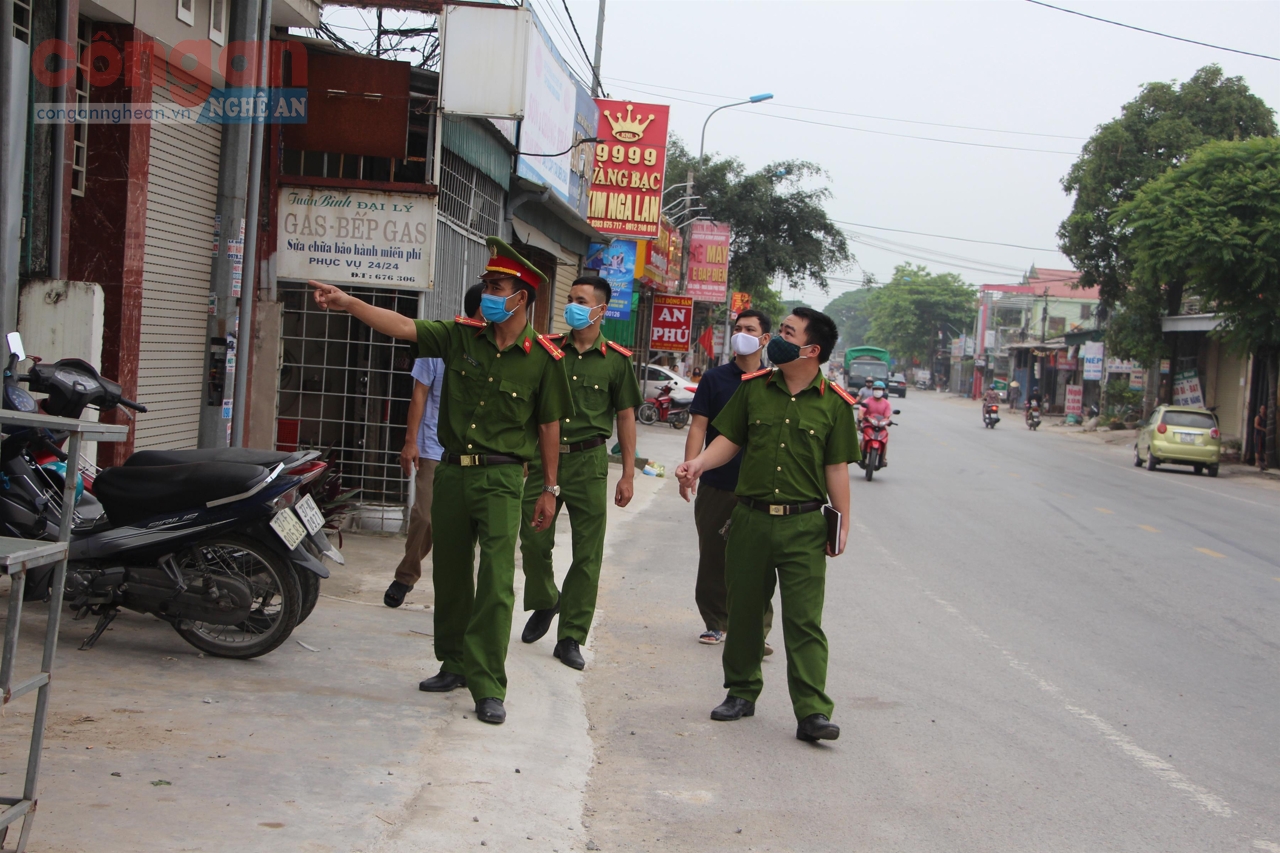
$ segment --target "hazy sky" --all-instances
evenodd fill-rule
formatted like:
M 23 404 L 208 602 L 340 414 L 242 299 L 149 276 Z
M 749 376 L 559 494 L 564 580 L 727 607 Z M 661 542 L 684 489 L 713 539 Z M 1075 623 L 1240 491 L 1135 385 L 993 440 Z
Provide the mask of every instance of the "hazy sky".
M 1125 30 L 1023 2 L 652 2 L 607 0 L 602 73 L 607 91 L 616 97 L 671 103 L 672 127 L 695 151 L 703 120 L 713 106 L 771 91 L 775 101 L 720 111 L 707 126 L 707 150 L 738 157 L 754 170 L 774 160 L 799 157 L 819 164 L 831 175 L 829 213 L 834 220 L 1034 247 L 1023 249 L 952 241 L 862 228 L 858 232 L 971 259 L 950 268 L 972 283 L 1010 282 L 1029 266 L 1068 267 L 1068 261 L 1055 251 L 1055 230 L 1071 205 L 1059 182 L 1095 126 L 1116 116 L 1144 82 L 1184 80 L 1209 62 L 1245 79 L 1254 93 L 1280 108 L 1280 64 Z M 1280 2 L 1055 2 L 1056 5 L 1171 34 L 1258 53 L 1280 55 Z M 883 281 L 915 249 L 889 250 L 853 243 L 860 266 Z M 567 0 L 588 51 L 594 47 L 596 0 Z M 925 141 L 783 120 L 784 116 L 880 132 L 1030 149 L 1022 151 Z M 531 0 L 539 16 L 565 11 L 559 0 Z M 966 130 L 935 125 L 960 125 L 1021 133 Z M 830 298 L 813 292 L 804 295 L 820 307 Z M 920 261 L 941 272 L 942 261 Z
M 740 158 L 751 170 L 791 157 L 813 161 L 830 175 L 829 215 L 881 244 L 850 243 L 859 263 L 842 275 L 861 281 L 863 269 L 884 282 L 904 260 L 960 273 L 970 284 L 1015 282 L 1029 266 L 1068 268 L 1069 262 L 1056 251 L 1055 231 L 1071 205 L 1059 184 L 1086 138 L 1150 81 L 1183 81 L 1211 62 L 1244 79 L 1272 108 L 1280 108 L 1280 64 L 1127 30 L 1017 0 L 925 2 L 756 2 L 677 0 L 607 0 L 602 73 L 607 93 L 615 97 L 671 104 L 672 129 L 696 152 L 703 121 L 713 107 L 767 91 L 776 96 L 769 102 L 721 111 L 709 122 L 707 150 Z M 1280 2 L 1096 2 L 1047 0 L 1059 6 L 1136 26 L 1246 51 L 1280 56 Z M 526 0 L 543 20 L 557 46 L 585 80 L 591 72 L 570 27 L 563 0 Z M 588 53 L 594 50 L 598 0 L 566 0 Z M 1022 248 L 964 242 L 872 229 L 865 225 L 1011 244 Z M 325 19 L 356 26 L 373 13 L 329 8 Z M 831 294 L 787 291 L 820 307 L 850 283 L 832 282 Z M 358 28 L 341 30 L 348 37 L 368 36 Z M 885 247 L 884 239 L 909 246 Z

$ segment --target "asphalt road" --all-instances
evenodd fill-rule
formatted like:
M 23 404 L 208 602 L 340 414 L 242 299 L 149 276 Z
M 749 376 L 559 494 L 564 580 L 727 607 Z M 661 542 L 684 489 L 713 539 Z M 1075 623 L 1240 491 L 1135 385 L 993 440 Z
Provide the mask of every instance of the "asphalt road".
M 1181 469 L 1136 470 L 1128 449 L 1048 426 L 1033 434 L 1009 415 L 994 431 L 982 429 L 977 403 L 912 392 L 892 434 L 889 466 L 871 483 L 853 482 L 854 529 L 848 554 L 829 563 L 825 623 L 832 648 L 828 687 L 843 734 L 835 744 L 814 747 L 795 740 L 779 634 L 756 717 L 733 723 L 711 723 L 707 714 L 723 695 L 718 649 L 695 643 L 702 626 L 693 603 L 696 544 L 691 511 L 669 479 L 644 514 L 610 550 L 584 691 L 596 749 L 582 826 L 593 850 L 978 851 L 1280 851 L 1280 487 L 1228 467 L 1216 481 Z M 639 451 L 674 465 L 680 459 L 683 432 L 642 429 Z

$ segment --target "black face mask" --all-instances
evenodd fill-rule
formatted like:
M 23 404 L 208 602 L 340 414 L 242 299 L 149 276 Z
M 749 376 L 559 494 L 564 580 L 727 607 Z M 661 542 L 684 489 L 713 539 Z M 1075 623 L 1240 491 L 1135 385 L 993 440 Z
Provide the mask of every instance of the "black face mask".
M 780 337 L 774 337 L 768 342 L 767 351 L 769 359 L 773 363 L 779 365 L 791 362 L 800 357 L 800 346 Z

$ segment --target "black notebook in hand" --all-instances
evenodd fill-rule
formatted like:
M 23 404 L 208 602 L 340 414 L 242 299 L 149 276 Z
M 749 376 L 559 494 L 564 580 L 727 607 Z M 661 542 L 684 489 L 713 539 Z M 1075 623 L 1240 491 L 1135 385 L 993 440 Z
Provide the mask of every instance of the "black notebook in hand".
M 830 554 L 838 556 L 842 553 L 840 546 L 840 533 L 842 522 L 842 514 L 831 505 L 824 505 L 822 511 L 827 523 L 827 541 Z

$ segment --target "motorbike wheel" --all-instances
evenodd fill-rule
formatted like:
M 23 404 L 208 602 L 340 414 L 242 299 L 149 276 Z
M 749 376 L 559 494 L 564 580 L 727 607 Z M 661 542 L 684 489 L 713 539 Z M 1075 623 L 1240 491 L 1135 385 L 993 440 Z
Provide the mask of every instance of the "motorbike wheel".
M 657 407 L 653 403 L 645 402 L 637 410 L 636 417 L 639 422 L 644 425 L 651 425 L 657 422 L 659 415 Z
M 868 482 L 872 481 L 874 473 L 878 466 L 879 460 L 879 451 L 873 448 L 868 454 L 866 459 L 865 478 Z
M 301 593 L 300 610 L 297 624 L 302 624 L 311 614 L 317 604 L 320 590 L 321 578 L 309 570 L 294 568 L 298 580 Z
M 689 423 L 690 417 L 688 410 L 683 410 L 674 412 L 669 415 L 668 421 L 674 429 L 683 429 Z
M 174 629 L 190 644 L 206 653 L 222 657 L 247 659 L 263 655 L 275 649 L 285 641 L 299 621 L 302 598 L 298 575 L 288 561 L 264 544 L 247 537 L 227 535 L 197 543 L 192 549 L 200 551 L 206 569 L 215 575 L 224 574 L 248 583 L 254 594 L 254 609 L 247 620 L 237 625 L 219 625 L 183 619 Z M 192 569 L 189 553 L 181 568 Z

